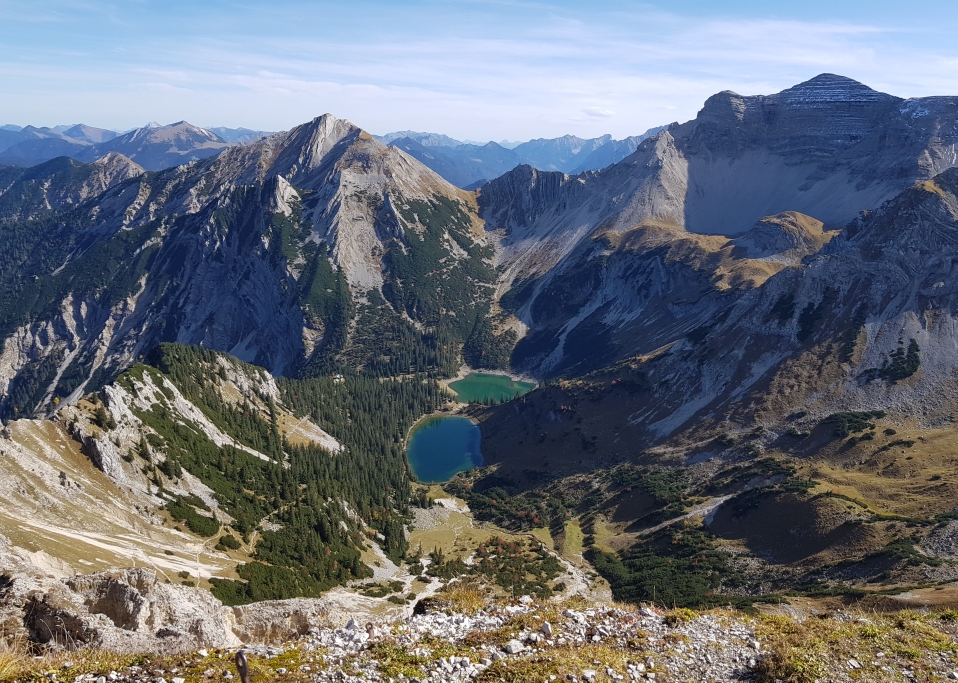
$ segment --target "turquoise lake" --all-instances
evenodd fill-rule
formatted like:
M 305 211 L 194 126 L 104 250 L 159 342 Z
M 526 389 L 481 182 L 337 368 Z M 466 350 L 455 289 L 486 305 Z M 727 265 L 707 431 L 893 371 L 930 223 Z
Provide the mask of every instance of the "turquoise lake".
M 459 400 L 468 403 L 480 403 L 488 399 L 496 401 L 507 401 L 522 395 L 535 388 L 535 384 L 512 380 L 507 376 L 483 373 L 471 373 L 463 379 L 450 383 L 449 388 L 456 392 Z
M 428 418 L 415 429 L 409 441 L 407 455 L 411 469 L 421 483 L 429 483 L 446 482 L 458 473 L 481 465 L 483 461 L 480 449 L 481 433 L 478 427 L 466 418 L 450 416 Z

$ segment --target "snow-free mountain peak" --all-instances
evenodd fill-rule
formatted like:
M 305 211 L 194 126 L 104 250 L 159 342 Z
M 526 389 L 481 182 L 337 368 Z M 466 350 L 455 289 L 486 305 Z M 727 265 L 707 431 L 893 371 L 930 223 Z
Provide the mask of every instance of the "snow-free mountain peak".
M 211 132 L 184 121 L 164 126 L 147 126 L 139 128 L 102 143 L 93 146 L 73 156 L 83 161 L 91 161 L 109 152 L 118 152 L 134 160 L 148 170 L 158 170 L 215 155 L 230 145 Z
M 62 130 L 63 134 L 76 140 L 93 144 L 101 143 L 115 138 L 119 135 L 113 131 L 94 127 L 83 124 L 77 124 Z
M 877 91 L 862 83 L 850 78 L 830 73 L 823 73 L 812 78 L 780 92 L 778 97 L 786 101 L 793 102 L 876 102 L 899 98 Z
M 48 240 L 53 249 L 25 251 L 16 280 L 5 281 L 6 296 L 35 286 L 28 272 L 53 285 L 38 298 L 23 291 L 18 304 L 0 312 L 0 329 L 14 332 L 23 344 L 13 363 L 0 372 L 0 391 L 15 397 L 5 410 L 32 410 L 53 400 L 74 397 L 101 367 L 124 367 L 161 341 L 176 341 L 222 350 L 265 367 L 275 374 L 293 374 L 312 363 L 332 363 L 341 353 L 359 365 L 397 363 L 407 372 L 416 358 L 435 349 L 411 355 L 407 346 L 420 336 L 440 334 L 450 349 L 462 344 L 485 319 L 491 305 L 487 294 L 496 278 L 473 199 L 397 148 L 388 148 L 348 121 L 325 114 L 292 130 L 245 145 L 228 147 L 214 157 L 147 175 L 118 153 L 86 166 L 65 158 L 71 176 L 116 177 L 95 204 L 81 204 L 64 220 L 46 224 L 39 233 L 26 233 L 20 241 Z M 16 380 L 24 365 L 40 361 L 73 368 L 68 381 L 49 392 L 29 380 Z M 404 348 L 383 357 L 383 338 L 353 324 L 357 314 L 402 335 Z M 53 168 L 39 183 L 48 197 L 70 178 Z M 107 298 L 94 300 L 85 272 L 108 291 Z M 50 321 L 64 333 L 39 334 L 39 317 Z M 34 216 L 45 207 L 42 201 L 30 205 Z M 143 137 L 129 135 L 127 143 L 143 143 Z M 20 184 L 26 197 L 35 185 Z M 99 261 L 115 248 L 117 257 Z M 495 330 L 482 339 L 495 340 Z

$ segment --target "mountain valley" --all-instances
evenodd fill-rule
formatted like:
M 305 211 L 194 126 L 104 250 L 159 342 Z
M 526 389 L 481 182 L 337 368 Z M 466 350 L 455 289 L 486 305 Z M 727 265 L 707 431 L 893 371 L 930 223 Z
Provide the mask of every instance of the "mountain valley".
M 60 157 L 68 157 L 84 162 L 91 162 L 111 153 L 120 153 L 132 159 L 145 169 L 155 171 L 215 155 L 233 143 L 259 138 L 258 132 L 238 130 L 235 135 L 232 129 L 220 129 L 232 142 L 220 137 L 215 133 L 182 121 L 166 126 L 152 124 L 121 134 L 80 124 L 71 127 L 39 128 L 28 126 L 17 131 L 0 130 L 0 165 L 28 167 Z
M 674 607 L 764 609 L 787 600 L 900 605 L 909 590 L 951 596 L 958 577 L 958 382 L 958 279 L 958 97 L 901 99 L 840 76 L 825 74 L 771 96 L 716 93 L 693 120 L 627 140 L 532 141 L 511 149 L 404 131 L 380 139 L 329 113 L 282 133 L 231 139 L 183 123 L 115 136 L 84 128 L 83 151 L 35 164 L 0 167 L 0 533 L 0 570 L 66 576 L 132 565 L 209 593 L 240 616 L 250 603 L 330 596 L 360 614 L 411 607 L 417 599 L 474 582 L 499 595 L 615 600 Z M 483 465 L 436 487 L 414 481 L 405 448 L 423 417 L 466 416 L 480 426 Z M 512 400 L 465 402 L 446 386 L 472 369 L 534 381 L 536 388 Z

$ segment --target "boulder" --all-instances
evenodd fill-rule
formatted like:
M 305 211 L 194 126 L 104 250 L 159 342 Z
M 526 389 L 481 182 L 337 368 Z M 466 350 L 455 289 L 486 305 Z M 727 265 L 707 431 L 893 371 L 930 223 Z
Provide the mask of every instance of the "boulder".
M 326 601 L 319 599 L 301 599 L 294 599 L 260 602 L 231 608 L 233 617 L 233 632 L 242 642 L 252 642 L 269 644 L 282 642 L 307 634 L 312 627 L 324 625 L 329 621 L 329 606 Z
M 143 652 L 170 653 L 194 649 L 199 646 L 224 648 L 238 646 L 241 640 L 233 633 L 234 617 L 207 591 L 161 582 L 152 569 L 136 568 L 114 570 L 64 579 L 59 579 L 28 572 L 7 573 L 0 578 L 0 623 L 8 637 L 22 637 L 54 649 L 98 648 L 119 652 Z

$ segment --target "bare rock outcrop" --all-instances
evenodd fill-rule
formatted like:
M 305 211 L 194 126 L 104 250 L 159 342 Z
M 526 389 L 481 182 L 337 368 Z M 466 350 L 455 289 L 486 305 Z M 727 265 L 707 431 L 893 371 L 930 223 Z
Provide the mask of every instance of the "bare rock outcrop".
M 233 632 L 244 642 L 267 643 L 278 643 L 305 635 L 313 627 L 326 623 L 329 618 L 329 606 L 325 600 L 317 599 L 292 599 L 288 600 L 267 601 L 232 607 L 232 615 L 234 619 Z
M 55 225 L 43 239 L 56 247 L 45 256 L 59 265 L 54 274 L 63 285 L 51 289 L 42 304 L 28 300 L 9 307 L 0 321 L 0 414 L 5 418 L 54 413 L 59 401 L 70 404 L 89 389 L 88 380 L 129 367 L 165 340 L 224 351 L 278 375 L 295 373 L 323 343 L 327 322 L 318 316 L 316 298 L 334 290 L 312 287 L 321 263 L 331 258 L 355 293 L 380 288 L 389 273 L 387 250 L 405 243 L 405 230 L 424 230 L 411 216 L 410 202 L 452 202 L 470 221 L 468 241 L 483 240 L 471 198 L 397 148 L 387 148 L 351 123 L 326 115 L 286 132 L 248 145 L 225 148 L 216 158 L 197 160 L 150 175 L 118 153 L 79 168 L 92 179 L 80 191 L 56 174 L 45 180 L 48 195 L 71 190 L 80 200 L 102 191 Z M 35 210 L 8 192 L 0 196 L 0 221 L 9 198 L 11 220 L 50 213 L 56 207 L 42 201 Z M 51 267 L 22 264 L 19 278 L 49 278 Z M 180 124 L 181 132 L 167 131 L 171 142 L 185 135 L 206 139 L 211 133 Z M 108 245 L 123 252 L 107 268 L 96 254 Z M 468 257 L 450 238 L 443 242 L 452 263 Z M 96 286 L 88 286 L 79 273 L 97 272 Z M 161 134 L 163 129 L 144 131 L 144 140 Z M 109 297 L 98 294 L 110 282 Z
M 206 647 L 235 647 L 241 640 L 234 634 L 232 613 L 207 591 L 165 583 L 151 569 L 137 568 L 115 570 L 61 580 L 27 572 L 8 574 L 0 578 L 0 626 L 6 636 L 23 637 L 39 644 L 62 649 L 99 648 L 117 652 L 171 652 Z
M 237 647 L 245 643 L 281 643 L 304 636 L 312 629 L 326 626 L 349 615 L 333 598 L 276 600 L 231 607 L 226 607 L 207 590 L 165 582 L 153 569 L 139 568 L 116 569 L 86 575 L 58 578 L 34 570 L 22 563 L 8 563 L 6 555 L 0 554 L 5 566 L 16 566 L 15 570 L 0 574 L 0 639 L 22 639 L 56 651 L 95 648 L 118 652 L 151 652 L 167 654 L 205 648 Z

